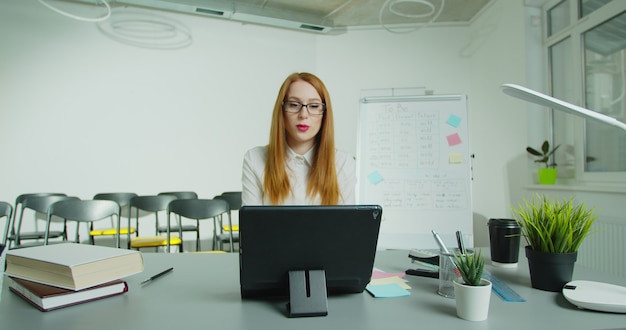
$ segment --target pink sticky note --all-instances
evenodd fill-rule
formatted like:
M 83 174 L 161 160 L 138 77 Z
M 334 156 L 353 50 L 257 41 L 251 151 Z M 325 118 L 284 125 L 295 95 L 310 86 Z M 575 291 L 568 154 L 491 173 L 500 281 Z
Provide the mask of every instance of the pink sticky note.
M 378 279 L 391 277 L 396 276 L 404 279 L 405 273 L 391 273 L 378 270 L 373 270 L 372 277 L 372 279 Z
M 457 132 L 453 134 L 449 135 L 448 134 L 447 139 L 449 146 L 454 146 L 459 144 L 462 142 L 460 137 Z

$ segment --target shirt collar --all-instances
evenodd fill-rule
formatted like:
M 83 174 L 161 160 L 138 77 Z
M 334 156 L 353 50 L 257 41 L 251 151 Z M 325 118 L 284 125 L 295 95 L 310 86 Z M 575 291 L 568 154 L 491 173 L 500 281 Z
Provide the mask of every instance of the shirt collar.
M 288 146 L 287 147 L 287 152 L 288 160 L 291 161 L 298 158 L 304 159 L 306 163 L 310 166 L 312 166 L 313 158 L 315 151 L 316 147 L 315 146 L 308 151 L 303 155 L 299 155 Z

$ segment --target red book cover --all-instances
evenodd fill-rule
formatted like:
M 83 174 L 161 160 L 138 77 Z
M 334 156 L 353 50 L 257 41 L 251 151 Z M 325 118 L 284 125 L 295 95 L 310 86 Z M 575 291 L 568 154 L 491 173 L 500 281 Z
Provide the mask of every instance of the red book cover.
M 76 291 L 47 285 L 9 276 L 8 280 L 9 289 L 42 311 L 48 311 L 75 305 L 117 295 L 122 294 L 128 291 L 128 286 L 126 282 L 122 280 L 116 280 L 92 287 Z

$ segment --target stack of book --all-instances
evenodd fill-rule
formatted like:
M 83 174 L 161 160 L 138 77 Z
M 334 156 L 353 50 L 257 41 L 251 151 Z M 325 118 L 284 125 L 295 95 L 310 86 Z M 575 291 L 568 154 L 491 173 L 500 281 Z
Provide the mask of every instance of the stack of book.
M 6 272 L 9 289 L 17 294 L 42 311 L 48 311 L 126 293 L 129 287 L 123 278 L 143 271 L 143 259 L 141 253 L 137 251 L 74 243 L 65 243 L 12 250 L 6 253 Z

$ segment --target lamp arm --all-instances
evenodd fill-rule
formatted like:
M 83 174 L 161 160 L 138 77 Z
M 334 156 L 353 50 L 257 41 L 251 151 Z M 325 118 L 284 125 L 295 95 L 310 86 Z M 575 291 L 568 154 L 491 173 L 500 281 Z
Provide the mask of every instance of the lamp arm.
M 566 112 L 587 119 L 593 120 L 619 128 L 626 131 L 626 123 L 620 121 L 612 117 L 584 108 L 564 101 L 515 84 L 503 84 L 501 87 L 502 92 L 506 94 L 532 103 Z

